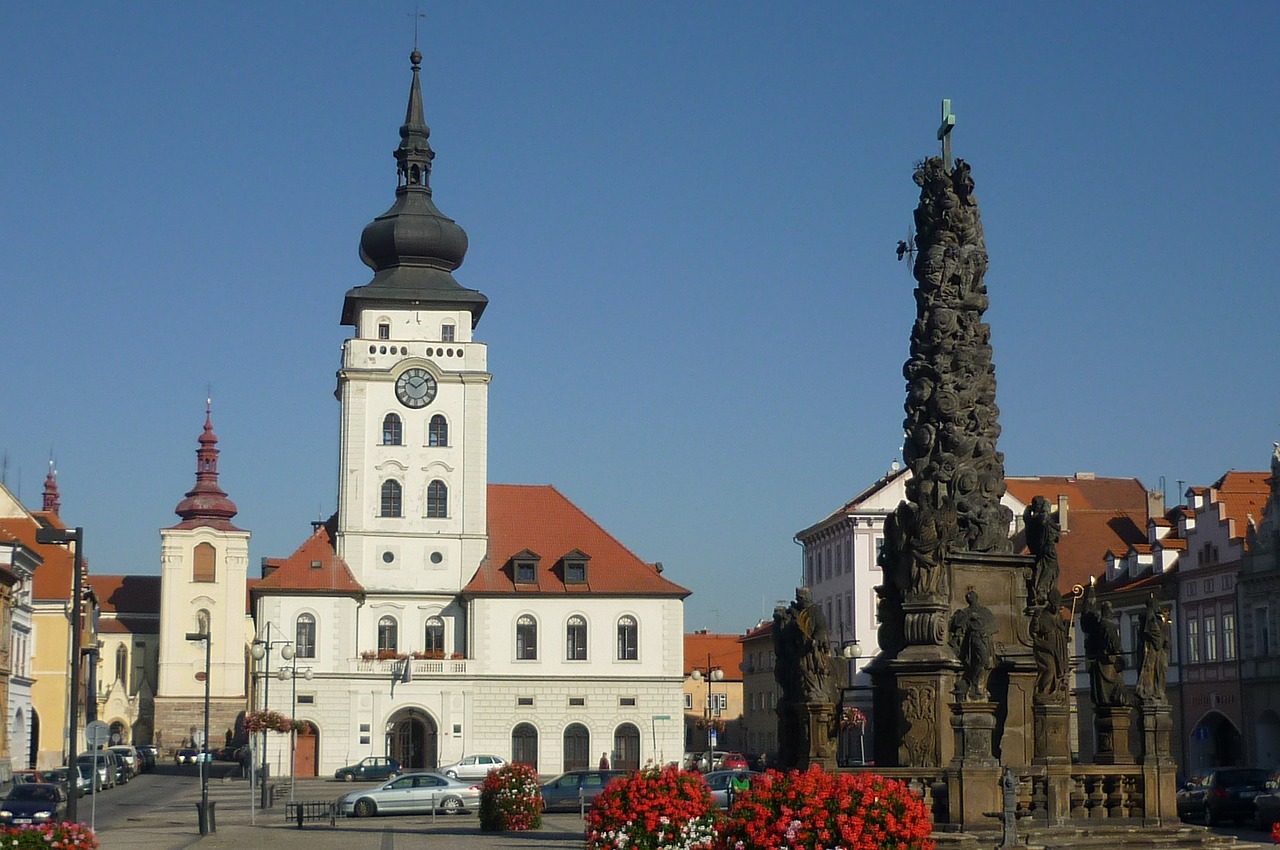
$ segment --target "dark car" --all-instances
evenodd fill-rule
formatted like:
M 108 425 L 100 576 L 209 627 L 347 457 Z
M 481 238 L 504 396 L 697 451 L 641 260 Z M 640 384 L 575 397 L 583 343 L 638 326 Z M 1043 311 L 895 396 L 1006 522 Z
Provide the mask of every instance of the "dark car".
M 1280 769 L 1271 773 L 1264 786 L 1264 791 L 1258 794 L 1254 799 L 1254 824 L 1260 830 L 1270 830 L 1273 824 L 1280 822 Z
M 1254 802 L 1257 795 L 1263 792 L 1268 778 L 1268 771 L 1260 768 L 1218 768 L 1209 773 L 1202 785 L 1203 793 L 1202 813 L 1206 826 L 1216 826 L 1231 821 L 1240 822 L 1253 819 L 1255 808 Z
M 199 753 L 195 748 L 181 748 L 175 752 L 175 765 L 194 764 L 198 763 Z
M 62 787 L 47 783 L 28 783 L 15 786 L 0 804 L 0 823 L 16 825 L 40 824 L 64 820 L 66 815 L 67 797 Z
M 401 765 L 395 758 L 370 756 L 356 764 L 345 766 L 337 770 L 334 775 L 336 780 L 351 782 L 358 780 L 364 781 L 371 780 L 386 780 L 401 773 Z
M 585 770 L 567 772 L 544 784 L 542 790 L 545 811 L 578 811 L 585 802 L 587 808 L 612 779 L 626 775 L 627 771 L 613 770 Z

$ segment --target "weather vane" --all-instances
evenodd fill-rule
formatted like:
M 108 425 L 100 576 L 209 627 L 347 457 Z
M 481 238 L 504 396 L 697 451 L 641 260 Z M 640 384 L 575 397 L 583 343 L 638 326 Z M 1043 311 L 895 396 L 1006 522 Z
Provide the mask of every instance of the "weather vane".
M 425 19 L 426 15 L 419 12 L 417 4 L 415 4 L 415 10 L 411 13 L 406 13 L 414 20 L 414 50 L 418 50 L 418 19 Z

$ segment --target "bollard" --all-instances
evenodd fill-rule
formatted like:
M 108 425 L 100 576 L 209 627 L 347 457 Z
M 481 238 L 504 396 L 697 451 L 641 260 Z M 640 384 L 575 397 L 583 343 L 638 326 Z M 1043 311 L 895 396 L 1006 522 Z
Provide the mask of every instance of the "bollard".
M 216 801 L 209 801 L 206 808 L 202 803 L 195 803 L 198 814 L 199 833 L 201 836 L 216 833 Z

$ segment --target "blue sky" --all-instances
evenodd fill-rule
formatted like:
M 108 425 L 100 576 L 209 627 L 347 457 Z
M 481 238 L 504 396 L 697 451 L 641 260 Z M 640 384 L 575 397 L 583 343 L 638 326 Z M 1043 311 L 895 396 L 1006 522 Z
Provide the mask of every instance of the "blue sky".
M 899 448 L 913 282 L 894 254 L 916 203 L 912 164 L 934 152 L 940 99 L 953 99 L 955 154 L 972 162 L 991 260 L 987 284 L 1008 473 L 1137 476 L 1149 487 L 1210 483 L 1228 469 L 1265 469 L 1280 428 L 1277 183 L 1271 173 L 1280 100 L 1280 8 L 1273 3 L 873 4 L 869 3 L 443 2 L 424 6 L 419 34 L 436 203 L 468 231 L 471 247 L 457 279 L 491 298 L 477 335 L 489 344 L 491 480 L 554 484 L 639 555 L 691 590 L 686 627 L 740 632 L 792 590 L 801 562 L 793 537 L 888 469 Z M 393 201 L 395 144 L 409 86 L 411 3 L 0 4 L 0 210 L 5 414 L 0 426 L 8 486 L 36 506 L 50 450 L 58 459 L 65 520 L 83 526 L 95 572 L 158 573 L 160 529 L 191 482 L 207 386 L 212 385 L 223 483 L 253 534 L 251 557 L 287 555 L 335 504 L 338 406 L 331 394 L 345 328 L 338 324 L 343 293 L 371 277 L 356 255 L 361 228 Z

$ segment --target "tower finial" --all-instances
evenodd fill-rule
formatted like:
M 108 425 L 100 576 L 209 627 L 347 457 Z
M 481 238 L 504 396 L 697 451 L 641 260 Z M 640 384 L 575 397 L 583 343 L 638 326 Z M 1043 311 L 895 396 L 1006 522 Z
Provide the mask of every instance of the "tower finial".
M 214 433 L 211 418 L 211 395 L 206 400 L 206 417 L 201 434 L 198 439 L 196 480 L 195 485 L 174 510 L 183 520 L 181 527 L 207 526 L 224 529 L 234 529 L 230 522 L 237 512 L 236 506 L 218 484 L 218 439 Z

